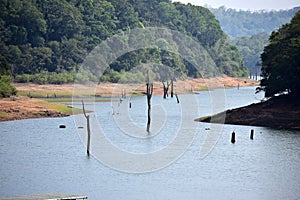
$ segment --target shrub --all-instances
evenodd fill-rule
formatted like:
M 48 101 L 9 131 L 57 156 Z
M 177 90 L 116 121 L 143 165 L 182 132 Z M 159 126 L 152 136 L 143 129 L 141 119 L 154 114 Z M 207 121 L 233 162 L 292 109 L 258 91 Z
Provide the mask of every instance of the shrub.
M 0 75 L 0 98 L 9 97 L 12 95 L 16 95 L 17 91 L 15 87 L 11 85 L 12 78 L 11 77 L 6 75 L 2 75 L 1 77 Z

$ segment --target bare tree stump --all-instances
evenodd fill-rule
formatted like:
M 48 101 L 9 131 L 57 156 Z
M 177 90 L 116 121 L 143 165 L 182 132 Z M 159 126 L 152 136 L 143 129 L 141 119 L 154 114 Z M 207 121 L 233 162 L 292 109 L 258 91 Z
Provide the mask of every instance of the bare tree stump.
M 87 154 L 89 157 L 90 153 L 90 140 L 91 136 L 90 125 L 90 116 L 86 114 L 83 100 L 82 99 L 83 112 L 85 117 L 87 121 Z
M 255 130 L 251 129 L 250 138 L 252 141 L 254 138 L 254 131 Z
M 231 139 L 231 143 L 235 143 L 236 142 L 235 137 L 235 132 L 232 132 Z

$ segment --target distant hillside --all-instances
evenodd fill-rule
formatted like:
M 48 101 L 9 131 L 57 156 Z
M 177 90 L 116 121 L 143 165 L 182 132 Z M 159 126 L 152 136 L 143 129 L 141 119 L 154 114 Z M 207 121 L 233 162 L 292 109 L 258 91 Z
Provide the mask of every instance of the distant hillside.
M 265 46 L 269 43 L 269 39 L 270 35 L 266 33 L 259 33 L 261 34 L 256 34 L 250 37 L 245 36 L 243 37 L 231 38 L 229 42 L 235 45 L 236 45 L 241 53 L 243 60 L 244 65 L 248 68 L 250 75 L 250 76 L 255 77 L 260 75 L 261 69 L 261 60 L 260 56 L 263 51 Z
M 270 34 L 273 31 L 279 28 L 284 24 L 288 23 L 292 18 L 299 9 L 300 11 L 300 7 L 296 7 L 292 9 L 288 10 L 272 11 L 261 11 L 255 12 L 238 10 L 222 7 L 216 9 L 214 8 L 209 8 L 219 21 L 224 32 L 230 36 L 235 37 L 250 36 L 261 33 L 266 33 Z
M 0 0 L 0 57 L 8 63 L 12 74 L 17 82 L 60 83 L 72 82 L 80 64 L 92 49 L 103 41 L 112 36 L 123 31 L 146 27 L 165 27 L 176 30 L 193 37 L 208 51 L 221 72 L 230 76 L 247 76 L 247 70 L 242 64 L 242 58 L 237 48 L 226 41 L 226 36 L 215 17 L 207 8 L 177 3 L 172 3 L 168 0 L 154 0 L 150 1 L 132 0 L 95 0 L 91 1 L 83 0 L 32 0 L 28 1 L 18 0 Z M 107 81 L 118 81 L 123 70 L 129 70 L 142 62 L 159 62 L 158 64 L 170 65 L 176 70 L 183 74 L 195 77 L 199 76 L 199 72 L 193 68 L 191 64 L 171 53 L 155 49 L 145 49 L 129 53 L 112 64 L 102 80 Z M 82 73 L 82 80 L 99 80 L 98 74 Z M 144 76 L 139 78 L 143 80 Z

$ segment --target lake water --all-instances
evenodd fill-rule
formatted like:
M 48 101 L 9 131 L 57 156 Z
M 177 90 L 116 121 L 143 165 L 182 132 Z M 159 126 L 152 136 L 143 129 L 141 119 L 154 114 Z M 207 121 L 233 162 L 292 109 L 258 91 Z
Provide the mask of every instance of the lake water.
M 6 122 L 0 123 L 0 196 L 9 196 L 29 194 L 52 193 L 71 193 L 88 195 L 89 199 L 95 200 L 140 199 L 150 200 L 213 199 L 300 199 L 300 132 L 257 127 L 226 125 L 214 125 L 195 122 L 191 119 L 209 114 L 222 109 L 222 104 L 227 108 L 232 108 L 257 102 L 262 98 L 262 94 L 255 94 L 253 86 L 238 89 L 234 88 L 226 90 L 224 98 L 217 96 L 221 103 L 215 104 L 216 98 L 209 92 L 202 92 L 196 95 L 179 95 L 180 105 L 173 99 L 163 100 L 161 96 L 152 96 L 152 122 L 150 135 L 146 131 L 146 97 L 133 97 L 120 103 L 99 102 L 94 104 L 86 103 L 87 109 L 97 111 L 89 114 L 91 118 L 92 142 L 91 151 L 92 155 L 88 158 L 86 154 L 85 140 L 86 122 L 82 115 L 51 119 L 34 119 Z M 233 130 L 236 134 L 236 143 L 232 144 L 229 139 Z M 254 141 L 249 139 L 250 129 L 255 129 Z M 59 129 L 59 124 L 66 124 L 66 129 Z M 130 100 L 132 106 L 130 110 L 128 106 Z M 118 153 L 115 149 L 122 150 Z M 113 148 L 108 145 L 112 144 Z

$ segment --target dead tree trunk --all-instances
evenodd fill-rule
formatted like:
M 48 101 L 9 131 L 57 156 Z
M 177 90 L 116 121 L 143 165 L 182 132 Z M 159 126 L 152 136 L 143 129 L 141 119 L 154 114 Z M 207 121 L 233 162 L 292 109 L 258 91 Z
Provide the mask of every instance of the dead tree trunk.
M 126 98 L 126 90 L 124 88 L 122 91 L 122 98 Z
M 168 95 L 168 92 L 170 84 L 168 80 L 166 85 L 162 80 L 163 88 L 164 95 L 163 93 L 163 97 L 165 100 Z
M 150 83 L 149 78 L 149 74 L 148 74 L 146 86 L 147 87 L 146 90 L 147 97 L 148 113 L 147 127 L 147 131 L 149 134 L 150 130 L 151 116 L 151 100 L 153 92 L 153 83 Z
M 147 128 L 147 132 L 150 132 L 151 115 L 151 99 L 153 91 L 153 83 L 149 83 L 149 82 L 146 84 L 147 88 L 147 97 L 148 113 Z
M 177 94 L 175 94 L 177 101 L 178 105 L 180 102 Z
M 83 100 L 82 99 L 83 112 L 85 117 L 87 121 L 87 154 L 89 157 L 90 153 L 90 138 L 91 134 L 90 129 L 90 116 L 86 114 Z

